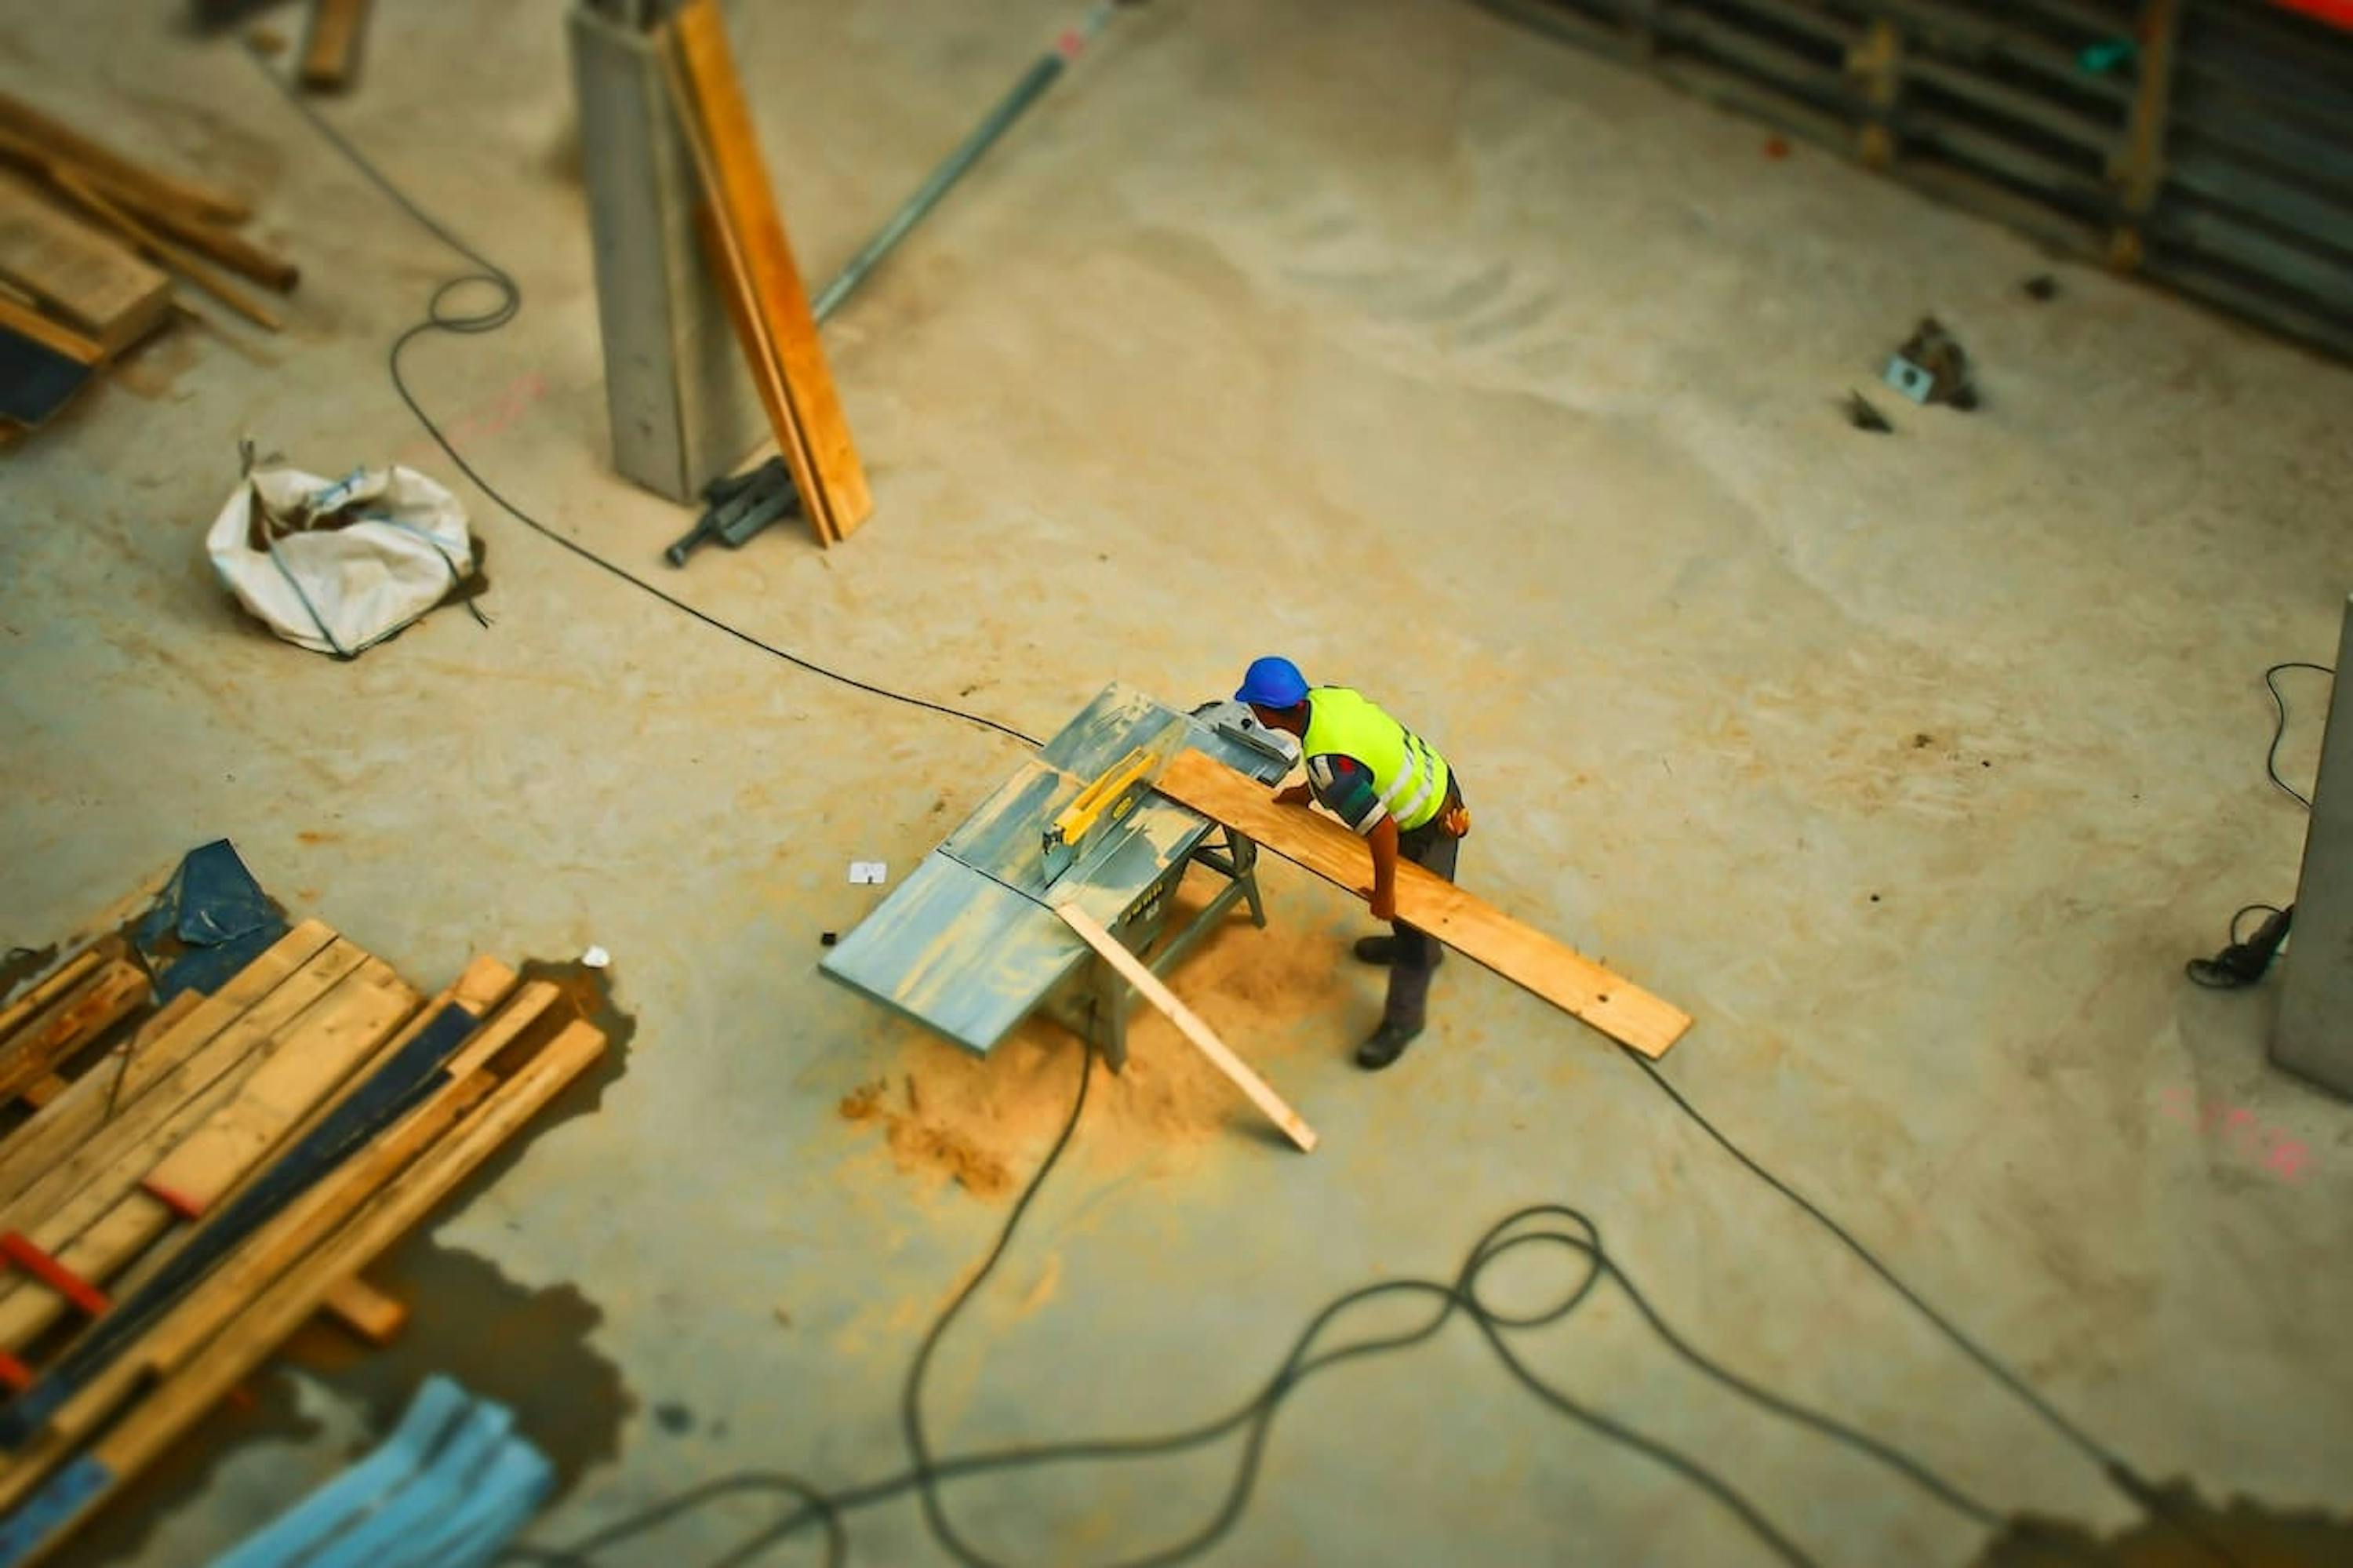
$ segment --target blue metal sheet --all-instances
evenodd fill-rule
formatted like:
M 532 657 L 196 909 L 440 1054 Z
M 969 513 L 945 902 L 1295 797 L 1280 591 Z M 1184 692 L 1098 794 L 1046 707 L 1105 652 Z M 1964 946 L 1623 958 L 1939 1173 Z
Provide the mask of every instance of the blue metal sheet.
M 939 852 L 932 853 L 902 885 L 822 959 L 823 972 L 984 1054 L 1009 1031 L 1088 953 L 1084 944 L 1046 907 Z
M 1191 745 L 1256 774 L 1266 761 L 1145 696 L 1114 683 L 1102 693 L 991 795 L 820 963 L 821 971 L 978 1053 L 987 1054 L 1092 955 L 1053 911 L 1052 903 L 1067 899 L 1111 927 L 1216 829 L 1207 819 L 1159 795 L 1148 795 L 1114 828 L 1095 836 L 1059 881 L 1048 878 L 1040 848 L 1044 829 L 1090 783 L 1136 747 Z

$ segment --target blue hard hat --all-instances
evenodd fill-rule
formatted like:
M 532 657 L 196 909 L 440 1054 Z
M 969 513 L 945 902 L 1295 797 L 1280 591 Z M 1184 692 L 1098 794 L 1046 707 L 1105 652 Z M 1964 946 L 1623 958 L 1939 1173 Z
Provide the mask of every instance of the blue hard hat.
M 1251 662 L 1234 700 L 1249 705 L 1280 710 L 1293 708 L 1307 697 L 1310 686 L 1295 664 L 1281 656 L 1265 656 Z

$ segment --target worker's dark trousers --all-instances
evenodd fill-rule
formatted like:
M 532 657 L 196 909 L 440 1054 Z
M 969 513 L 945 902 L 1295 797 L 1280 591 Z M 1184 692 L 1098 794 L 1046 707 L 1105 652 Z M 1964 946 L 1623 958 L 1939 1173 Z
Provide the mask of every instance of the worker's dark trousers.
M 1391 966 L 1383 1022 L 1418 1031 L 1426 1025 L 1427 998 L 1441 947 L 1435 938 L 1400 920 L 1392 924 L 1398 945 Z M 1461 841 L 1446 832 L 1440 822 L 1461 800 L 1458 780 L 1451 780 L 1448 805 L 1428 824 L 1398 837 L 1399 856 L 1451 883 L 1454 879 Z

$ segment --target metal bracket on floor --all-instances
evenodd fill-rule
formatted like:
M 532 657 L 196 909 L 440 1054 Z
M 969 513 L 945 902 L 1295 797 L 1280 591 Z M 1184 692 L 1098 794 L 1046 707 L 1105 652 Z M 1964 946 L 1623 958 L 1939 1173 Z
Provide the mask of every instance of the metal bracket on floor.
M 704 498 L 709 507 L 691 530 L 667 548 L 665 557 L 672 567 L 683 567 L 693 551 L 713 539 L 733 550 L 773 524 L 799 511 L 798 498 L 783 458 L 773 457 L 743 474 L 716 478 L 704 488 Z

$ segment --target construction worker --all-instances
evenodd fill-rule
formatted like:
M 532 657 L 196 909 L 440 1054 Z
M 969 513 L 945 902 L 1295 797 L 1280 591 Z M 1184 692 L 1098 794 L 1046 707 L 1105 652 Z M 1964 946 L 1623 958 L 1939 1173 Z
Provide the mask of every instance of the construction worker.
M 1406 859 L 1451 882 L 1468 822 L 1458 778 L 1436 750 L 1359 693 L 1343 686 L 1311 687 L 1292 661 L 1270 655 L 1251 663 L 1236 695 L 1266 726 L 1299 737 L 1308 781 L 1277 793 L 1278 804 L 1303 806 L 1313 798 L 1366 840 L 1374 874 L 1366 895 L 1375 917 L 1392 923 L 1392 935 L 1360 938 L 1353 948 L 1357 959 L 1391 969 L 1380 1026 L 1356 1051 L 1356 1065 L 1373 1071 L 1390 1065 L 1426 1026 L 1426 1000 L 1441 951 L 1434 937 L 1397 919 L 1397 863 Z

